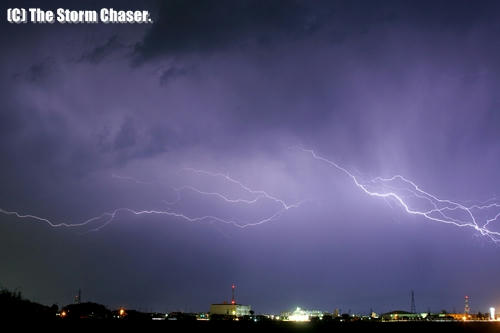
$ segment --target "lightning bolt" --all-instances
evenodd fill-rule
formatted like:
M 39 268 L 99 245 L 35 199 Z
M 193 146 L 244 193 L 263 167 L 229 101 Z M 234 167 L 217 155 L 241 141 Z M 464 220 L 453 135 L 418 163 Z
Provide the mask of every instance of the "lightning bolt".
M 202 174 L 214 177 L 218 177 L 222 178 L 231 183 L 238 185 L 240 188 L 249 193 L 258 196 L 249 203 L 253 203 L 261 197 L 266 198 L 277 203 L 285 210 L 298 207 L 303 201 L 298 203 L 292 204 L 288 204 L 283 200 L 271 195 L 266 192 L 262 190 L 253 190 L 239 181 L 233 178 L 228 175 L 220 173 L 214 173 L 203 170 L 196 169 L 190 168 L 185 168 L 186 171 L 191 171 L 195 173 Z M 225 200 L 229 202 L 226 198 Z
M 500 232 L 495 231 L 490 228 L 491 223 L 500 219 L 500 203 L 492 202 L 492 199 L 468 206 L 460 202 L 444 199 L 425 191 L 414 182 L 400 175 L 396 175 L 389 178 L 377 177 L 367 181 L 356 175 L 340 165 L 318 154 L 313 149 L 298 148 L 309 154 L 314 158 L 343 173 L 351 180 L 356 187 L 369 196 L 381 198 L 392 208 L 391 201 L 399 205 L 407 214 L 419 216 L 431 221 L 453 225 L 462 228 L 471 228 L 495 242 L 500 242 Z M 240 228 L 256 226 L 273 221 L 289 210 L 300 206 L 305 200 L 290 204 L 279 198 L 263 190 L 254 190 L 240 181 L 226 174 L 191 168 L 186 168 L 183 170 L 197 174 L 221 179 L 228 183 L 237 185 L 240 189 L 249 194 L 252 198 L 230 197 L 217 191 L 205 191 L 191 185 L 184 185 L 173 189 L 177 195 L 177 200 L 172 202 L 164 201 L 169 205 L 173 205 L 181 200 L 181 192 L 190 191 L 203 196 L 211 196 L 230 204 L 241 204 L 252 205 L 262 200 L 267 200 L 277 204 L 277 209 L 269 215 L 256 221 L 244 223 L 233 219 L 227 219 L 212 215 L 194 216 L 168 209 L 158 210 L 138 210 L 130 208 L 119 208 L 99 215 L 78 223 L 57 223 L 49 219 L 30 214 L 23 214 L 18 212 L 5 210 L 0 208 L 0 213 L 23 219 L 30 219 L 45 223 L 51 227 L 56 228 L 63 227 L 72 228 L 88 226 L 94 223 L 99 223 L 99 226 L 93 228 L 88 231 L 99 231 L 117 218 L 120 213 L 127 213 L 135 215 L 164 215 L 180 219 L 189 222 L 216 222 L 230 225 Z M 131 177 L 113 175 L 113 178 L 134 182 L 138 184 L 153 184 L 149 182 L 139 181 Z M 478 213 L 484 214 L 494 210 L 490 217 L 482 219 Z M 422 209 L 422 203 L 426 204 L 428 208 Z M 461 216 L 455 216 L 458 212 Z
M 369 181 L 364 181 L 340 165 L 316 153 L 315 150 L 299 147 L 297 148 L 309 154 L 314 158 L 343 173 L 350 178 L 356 187 L 369 196 L 385 199 L 391 199 L 400 205 L 406 213 L 413 215 L 420 216 L 431 221 L 453 225 L 462 228 L 471 228 L 495 242 L 500 242 L 500 233 L 489 229 L 488 225 L 492 222 L 500 219 L 500 213 L 496 214 L 493 218 L 487 219 L 485 223 L 481 225 L 478 221 L 478 215 L 474 214 L 474 210 L 482 211 L 492 208 L 500 208 L 500 204 L 496 203 L 486 204 L 492 200 L 489 200 L 483 204 L 468 206 L 451 200 L 438 198 L 437 196 L 425 191 L 414 182 L 400 175 L 396 175 L 392 177 L 388 178 L 377 177 Z M 430 209 L 420 209 L 409 199 L 415 199 L 426 202 L 430 205 Z M 449 216 L 450 212 L 458 212 L 462 213 L 466 218 L 461 218 Z M 404 184 L 402 188 L 391 185 L 396 182 Z M 400 192 L 408 192 L 410 196 L 404 196 Z M 378 185 L 379 189 L 374 189 Z
M 257 221 L 243 224 L 230 220 L 227 220 L 210 216 L 209 218 L 215 219 L 216 221 L 233 225 L 240 228 L 244 228 L 253 226 L 257 226 L 274 220 L 281 216 L 282 214 L 291 209 L 300 207 L 306 200 L 302 200 L 293 204 L 287 204 L 284 200 L 270 194 L 263 190 L 255 190 L 249 187 L 242 182 L 233 178 L 226 174 L 210 172 L 205 170 L 190 168 L 185 168 L 186 171 L 217 178 L 221 178 L 229 183 L 236 184 L 241 189 L 249 194 L 254 195 L 254 199 L 234 198 L 230 198 L 218 192 L 211 192 L 203 191 L 192 186 L 184 186 L 176 189 L 177 191 L 190 190 L 199 194 L 209 196 L 214 196 L 228 203 L 243 203 L 251 205 L 260 200 L 266 199 L 275 203 L 280 207 L 281 207 L 269 216 L 263 218 Z
M 174 188 L 175 191 L 180 192 L 187 190 L 189 190 L 196 193 L 207 196 L 214 196 L 223 200 L 229 203 L 240 203 L 251 204 L 255 203 L 260 199 L 265 197 L 263 195 L 259 195 L 255 197 L 256 198 L 250 200 L 241 198 L 238 198 L 232 199 L 218 192 L 208 192 L 200 190 L 192 186 L 191 186 L 186 185 L 178 188 Z
M 79 223 L 58 223 L 54 222 L 49 219 L 29 214 L 24 214 L 13 211 L 4 210 L 0 208 L 0 213 L 15 216 L 22 219 L 31 219 L 45 223 L 51 227 L 56 228 L 61 227 L 74 228 L 87 226 L 94 222 L 100 221 L 102 224 L 87 231 L 88 232 L 94 232 L 100 230 L 115 220 L 120 213 L 127 213 L 135 215 L 163 215 L 181 219 L 188 222 L 202 222 L 206 221 L 226 224 L 243 229 L 249 227 L 256 226 L 273 221 L 290 209 L 299 207 L 305 200 L 292 204 L 288 204 L 283 200 L 262 190 L 254 190 L 228 175 L 190 168 L 184 170 L 213 177 L 219 177 L 228 182 L 237 185 L 244 191 L 252 195 L 253 199 L 237 198 L 231 198 L 219 192 L 211 191 L 204 191 L 190 185 L 186 185 L 176 188 L 171 188 L 177 193 L 177 199 L 173 202 L 162 200 L 168 205 L 173 205 L 181 200 L 180 193 L 184 191 L 191 191 L 204 196 L 212 196 L 231 204 L 244 204 L 251 205 L 265 199 L 272 201 L 278 205 L 278 209 L 271 214 L 256 221 L 244 223 L 233 219 L 225 219 L 214 215 L 192 216 L 172 210 L 138 210 L 130 208 L 120 208 L 107 212 L 101 214 Z M 141 181 L 131 177 L 112 174 L 112 178 L 148 185 L 153 183 Z
M 8 211 L 0 208 L 0 213 L 11 216 L 15 216 L 21 219 L 31 219 L 48 224 L 51 227 L 55 228 L 66 227 L 68 228 L 85 226 L 91 223 L 102 219 L 106 216 L 110 216 L 110 213 L 104 213 L 100 215 L 91 218 L 79 223 L 69 223 L 63 222 L 57 223 L 45 218 L 34 215 L 28 214 L 23 214 L 18 212 L 12 211 Z

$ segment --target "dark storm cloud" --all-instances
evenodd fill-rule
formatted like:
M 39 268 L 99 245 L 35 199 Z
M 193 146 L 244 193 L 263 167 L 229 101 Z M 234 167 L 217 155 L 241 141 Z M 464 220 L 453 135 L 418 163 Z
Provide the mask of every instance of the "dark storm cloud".
M 244 49 L 257 45 L 261 47 L 310 37 L 316 33 L 323 32 L 322 38 L 328 42 L 339 43 L 378 28 L 396 29 L 407 26 L 426 31 L 437 29 L 448 29 L 463 33 L 475 25 L 495 22 L 495 12 L 499 5 L 494 1 L 481 1 L 473 4 L 469 1 L 462 0 L 451 3 L 447 1 L 386 1 L 382 2 L 350 1 L 270 1 L 262 2 L 247 0 L 241 1 L 175 0 L 164 2 L 159 10 L 155 25 L 151 28 L 142 41 L 136 45 L 136 61 L 141 62 L 161 56 L 172 56 L 201 52 L 211 52 L 234 47 Z
M 246 0 L 242 1 L 233 1 L 227 0 L 219 1 L 197 0 L 179 1 L 165 1 L 159 11 L 157 20 L 142 42 L 136 45 L 136 51 L 139 62 L 150 59 L 162 54 L 173 56 L 178 54 L 202 51 L 211 51 L 239 45 L 243 46 L 248 42 L 267 43 L 272 43 L 275 38 L 291 38 L 299 36 L 311 29 L 315 24 L 308 7 L 299 1 L 282 2 L 278 1 L 260 2 Z
M 119 150 L 128 148 L 132 146 L 136 143 L 136 130 L 134 126 L 134 121 L 131 119 L 127 119 L 122 125 L 114 141 L 114 149 Z
M 44 79 L 50 75 L 54 68 L 54 60 L 51 58 L 47 58 L 47 59 L 39 63 L 37 63 L 31 66 L 28 70 L 26 76 L 28 80 L 34 82 L 38 82 Z
M 394 104 L 395 100 L 411 91 L 407 89 L 394 98 L 376 92 L 387 87 L 378 84 L 375 75 L 382 78 L 388 73 L 407 82 L 419 68 L 425 71 L 424 75 L 450 75 L 458 66 L 467 75 L 475 75 L 481 66 L 489 66 L 489 71 L 498 71 L 492 55 L 498 53 L 498 45 L 494 41 L 500 26 L 494 15 L 498 6 L 496 2 L 484 1 L 471 5 L 469 1 L 455 1 L 452 6 L 448 1 L 425 2 L 419 1 L 386 1 L 382 3 L 359 1 L 320 1 L 312 3 L 306 1 L 257 3 L 253 1 L 236 2 L 190 1 L 169 1 L 159 9 L 157 21 L 136 46 L 135 59 L 140 62 L 171 57 L 177 60 L 160 76 L 160 84 L 186 75 L 183 68 L 208 62 L 203 56 L 216 53 L 221 69 L 225 63 L 234 70 L 234 75 L 226 79 L 240 81 L 234 88 L 245 95 L 227 114 L 230 131 L 234 130 L 240 135 L 251 134 L 255 130 L 292 130 L 295 135 L 306 138 L 312 130 L 333 122 L 342 123 L 360 133 L 368 133 L 378 119 L 366 114 L 366 106 L 353 110 L 358 95 L 372 90 L 373 96 L 382 103 Z M 259 98 L 260 107 L 254 107 L 250 97 Z M 278 106 L 284 99 L 291 103 L 286 109 Z M 226 75 L 227 70 L 203 75 Z M 365 80 L 367 85 L 362 92 L 359 82 Z M 235 79 L 237 74 L 248 81 L 246 87 L 243 80 Z M 310 110 L 309 103 L 315 103 L 314 111 Z M 245 71 L 251 67 L 255 68 L 254 72 Z M 351 117 L 352 113 L 358 113 L 358 118 Z M 274 89 L 269 90 L 264 81 Z M 395 117 L 405 118 L 395 112 Z M 479 48 L 483 53 L 474 52 Z
M 97 64 L 104 60 L 107 56 L 108 57 L 118 50 L 123 48 L 126 46 L 119 42 L 117 35 L 113 35 L 103 44 L 98 46 L 82 55 L 79 61 L 87 61 L 94 64 Z
M 188 75 L 190 71 L 189 69 L 182 67 L 171 67 L 165 70 L 164 70 L 160 77 L 160 83 L 161 85 L 165 85 L 169 83 L 169 81 L 174 80 L 177 78 Z
M 49 56 L 42 60 L 34 63 L 31 65 L 23 72 L 13 74 L 12 79 L 23 79 L 34 84 L 38 83 L 42 83 L 52 75 L 56 70 L 56 63 L 55 59 Z
M 116 134 L 106 137 L 106 133 L 109 133 L 109 128 L 104 128 L 99 141 L 100 151 L 113 155 L 113 164 L 124 165 L 134 160 L 138 160 L 146 158 L 152 158 L 160 154 L 167 152 L 169 148 L 175 147 L 179 147 L 181 141 L 176 133 L 159 124 L 141 124 L 141 121 L 131 116 L 126 116 Z

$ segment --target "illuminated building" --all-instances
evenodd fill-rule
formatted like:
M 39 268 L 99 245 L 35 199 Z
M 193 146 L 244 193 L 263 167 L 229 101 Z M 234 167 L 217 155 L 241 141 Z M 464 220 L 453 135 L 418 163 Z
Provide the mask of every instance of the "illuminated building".
M 427 313 L 422 314 L 418 313 L 414 313 L 403 311 L 394 311 L 386 313 L 385 313 L 380 316 L 383 322 L 384 321 L 407 321 L 420 320 L 424 319 L 427 315 Z
M 457 320 L 461 320 L 463 321 L 476 319 L 474 315 L 469 314 L 465 313 L 447 313 L 446 315 L 453 318 L 453 319 Z
M 310 318 L 317 318 L 322 319 L 324 314 L 322 311 L 316 310 L 306 310 L 299 307 L 297 307 L 294 311 L 288 312 L 283 312 L 282 311 L 281 316 L 283 320 L 294 321 L 308 321 L 312 319 Z
M 288 320 L 293 321 L 309 321 L 310 319 L 310 318 L 307 312 L 299 307 L 298 307 L 288 316 Z
M 250 305 L 244 305 L 238 304 L 234 303 L 236 304 L 212 304 L 210 307 L 210 316 L 217 315 L 222 315 L 240 317 L 248 315 L 250 315 L 251 307 Z
M 246 305 L 237 304 L 235 297 L 235 291 L 236 287 L 234 282 L 231 287 L 231 303 L 229 304 L 225 302 L 221 304 L 212 304 L 210 307 L 210 316 L 216 315 L 228 316 L 239 317 L 246 316 L 250 315 L 251 307 L 252 306 Z

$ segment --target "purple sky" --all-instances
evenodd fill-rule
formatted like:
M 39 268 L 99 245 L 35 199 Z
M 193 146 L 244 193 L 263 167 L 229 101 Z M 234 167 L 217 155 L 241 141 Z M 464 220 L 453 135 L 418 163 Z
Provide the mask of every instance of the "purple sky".
M 208 215 L 245 224 L 260 221 L 283 209 L 279 201 L 300 206 L 286 209 L 269 222 L 243 229 L 209 218 L 194 222 L 167 214 L 133 214 L 121 209 L 111 222 L 96 232 L 86 232 L 103 224 L 103 219 L 82 227 L 52 228 L 45 222 L 0 213 L 0 287 L 19 288 L 27 298 L 47 304 L 68 304 L 80 287 L 84 298 L 114 307 L 121 306 L 160 311 L 208 311 L 209 304 L 229 300 L 231 283 L 237 283 L 237 301 L 251 305 L 257 313 L 285 311 L 297 306 L 328 311 L 376 312 L 410 308 L 410 289 L 415 291 L 417 311 L 463 311 L 463 298 L 470 295 L 472 312 L 486 312 L 491 305 L 500 308 L 498 245 L 472 228 L 462 228 L 407 214 L 397 201 L 368 196 L 345 174 L 296 147 L 307 147 L 365 179 L 403 174 L 429 193 L 469 206 L 498 196 L 500 160 L 500 7 L 497 1 L 270 1 L 183 1 L 127 3 L 108 1 L 68 7 L 67 1 L 44 3 L 43 8 L 91 9 L 105 7 L 152 10 L 154 25 L 89 24 L 13 25 L 1 20 L 0 87 L 0 209 L 43 217 L 55 222 L 77 223 L 119 208 L 175 212 L 194 218 Z M 264 190 L 271 198 L 251 193 L 225 179 L 184 169 L 193 168 L 228 175 L 254 190 Z M 213 194 L 201 194 L 183 186 L 245 200 L 260 199 L 253 203 L 230 203 Z M 5 3 L 2 8 L 42 6 L 33 1 Z M 500 232 L 500 218 L 487 227 L 494 232 Z

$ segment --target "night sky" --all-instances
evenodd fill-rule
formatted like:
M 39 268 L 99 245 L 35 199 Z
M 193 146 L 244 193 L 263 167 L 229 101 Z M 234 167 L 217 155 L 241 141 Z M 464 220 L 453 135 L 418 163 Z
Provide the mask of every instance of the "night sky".
M 208 311 L 210 304 L 230 300 L 232 282 L 237 284 L 237 302 L 251 305 L 256 313 L 279 312 L 297 307 L 360 313 L 410 310 L 410 290 L 414 290 L 417 311 L 463 311 L 463 297 L 468 294 L 473 312 L 486 312 L 491 305 L 500 308 L 499 234 L 489 237 L 473 227 L 461 227 L 408 213 L 394 197 L 381 198 L 365 194 L 349 175 L 303 150 L 308 148 L 364 180 L 402 175 L 432 195 L 467 206 L 500 203 L 500 2 L 494 1 L 174 1 L 93 1 L 67 2 L 8 1 L 2 4 L 0 31 L 0 209 L 0 287 L 21 290 L 24 297 L 45 304 L 68 305 L 81 287 L 83 300 L 154 311 Z M 5 16 L 8 7 L 90 9 L 108 8 L 150 10 L 154 24 L 8 24 Z M 384 188 L 372 182 L 371 190 L 396 192 L 418 210 L 426 207 L 398 182 Z M 498 205 L 476 212 L 481 225 L 500 212 Z M 7 213 L 31 214 L 55 224 L 89 222 L 84 225 L 51 227 L 47 221 Z M 460 209 L 445 213 L 458 221 L 469 221 Z M 486 226 L 492 232 L 500 232 L 500 217 Z

